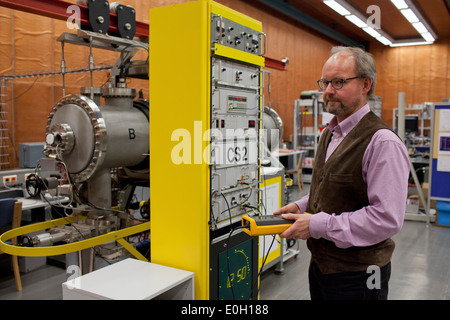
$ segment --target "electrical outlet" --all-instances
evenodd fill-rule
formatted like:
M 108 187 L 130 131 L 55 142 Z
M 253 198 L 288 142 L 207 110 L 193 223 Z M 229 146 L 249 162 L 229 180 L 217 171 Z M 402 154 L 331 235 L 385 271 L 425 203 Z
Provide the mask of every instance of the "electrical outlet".
M 9 183 L 13 183 L 17 182 L 17 175 L 10 175 L 6 176 L 3 176 L 3 182 L 4 184 Z

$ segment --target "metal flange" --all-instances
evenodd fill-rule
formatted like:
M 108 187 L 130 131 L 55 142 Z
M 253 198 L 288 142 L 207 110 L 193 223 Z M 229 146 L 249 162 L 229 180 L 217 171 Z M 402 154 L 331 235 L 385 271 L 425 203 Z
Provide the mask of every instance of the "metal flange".
M 46 130 L 46 135 L 48 139 L 47 146 L 47 154 L 53 153 L 60 157 L 65 162 L 72 177 L 73 181 L 78 182 L 84 181 L 90 178 L 101 165 L 104 159 L 107 148 L 107 132 L 105 122 L 100 109 L 92 100 L 85 96 L 79 95 L 69 95 L 59 100 L 53 108 L 48 118 Z

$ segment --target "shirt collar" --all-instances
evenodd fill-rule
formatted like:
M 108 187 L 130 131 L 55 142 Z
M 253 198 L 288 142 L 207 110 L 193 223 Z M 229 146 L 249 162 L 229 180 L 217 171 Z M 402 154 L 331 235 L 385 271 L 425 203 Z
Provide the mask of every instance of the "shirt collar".
M 370 108 L 368 104 L 367 104 L 350 116 L 338 124 L 336 116 L 335 115 L 327 125 L 328 128 L 331 132 L 336 133 L 340 133 L 344 136 L 346 136 L 357 124 L 366 114 L 370 112 Z

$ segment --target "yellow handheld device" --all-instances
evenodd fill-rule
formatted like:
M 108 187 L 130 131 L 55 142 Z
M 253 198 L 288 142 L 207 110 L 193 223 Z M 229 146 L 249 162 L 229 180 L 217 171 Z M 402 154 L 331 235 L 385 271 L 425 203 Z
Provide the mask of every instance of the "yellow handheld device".
M 243 231 L 249 235 L 252 236 L 268 235 L 275 234 L 279 234 L 283 232 L 293 224 L 296 220 L 288 220 L 281 217 L 281 215 L 265 215 L 261 216 L 252 216 L 254 217 L 246 216 L 242 216 L 242 221 Z

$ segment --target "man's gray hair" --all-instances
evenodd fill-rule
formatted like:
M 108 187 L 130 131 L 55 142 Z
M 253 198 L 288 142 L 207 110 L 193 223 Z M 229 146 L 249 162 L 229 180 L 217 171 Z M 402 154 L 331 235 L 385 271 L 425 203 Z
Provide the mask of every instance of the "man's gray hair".
M 353 47 L 337 46 L 332 48 L 330 56 L 342 52 L 347 51 L 355 58 L 356 72 L 358 76 L 365 77 L 372 79 L 372 85 L 368 93 L 368 97 L 372 97 L 374 93 L 374 89 L 376 82 L 376 64 L 371 54 L 358 47 Z

